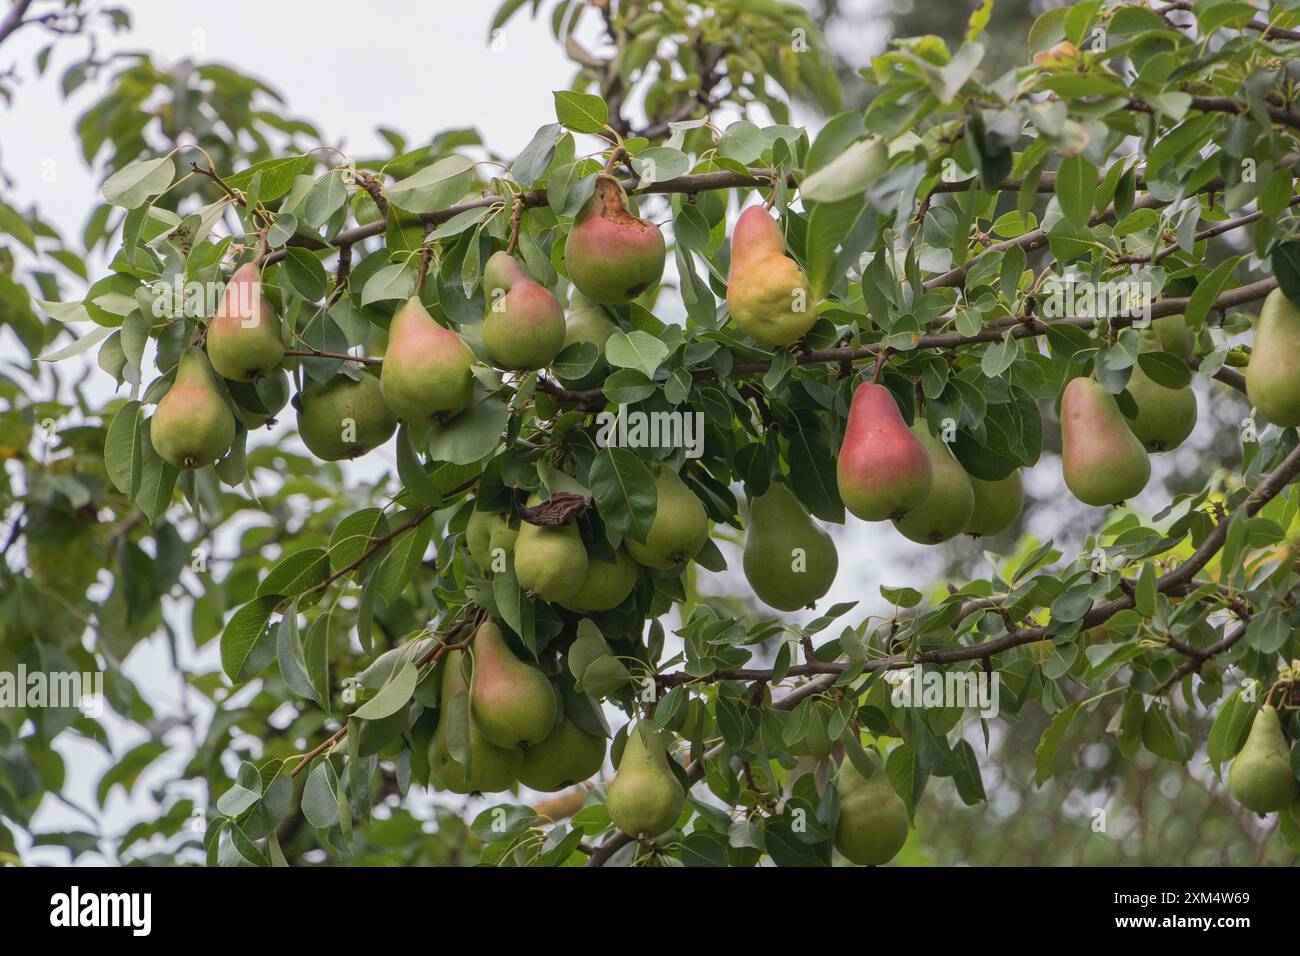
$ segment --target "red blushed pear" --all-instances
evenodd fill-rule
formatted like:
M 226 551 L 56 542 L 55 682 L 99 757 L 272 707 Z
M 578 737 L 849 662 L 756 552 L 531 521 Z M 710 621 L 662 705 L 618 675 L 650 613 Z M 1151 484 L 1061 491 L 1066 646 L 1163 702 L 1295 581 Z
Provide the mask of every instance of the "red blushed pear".
M 487 310 L 482 329 L 483 342 L 493 362 L 504 369 L 530 370 L 543 368 L 550 363 L 564 346 L 566 328 L 563 310 L 555 296 L 547 289 L 530 278 L 508 252 L 498 251 L 489 259 L 484 272 L 484 290 L 487 302 Z
M 235 422 L 233 414 L 218 389 L 207 360 L 200 349 L 190 348 L 182 356 L 174 383 L 160 401 L 150 423 L 150 437 L 155 450 L 162 459 L 177 468 L 195 469 L 216 461 L 228 451 L 235 435 Z
M 410 422 L 441 422 L 465 410 L 473 397 L 474 381 L 471 366 L 474 355 L 456 333 L 435 321 L 415 295 L 397 310 L 390 326 L 389 339 L 380 378 L 382 396 L 389 409 L 400 418 Z
M 597 176 L 594 192 L 577 216 L 565 243 L 565 262 L 570 279 L 579 291 L 596 304 L 619 304 L 629 302 L 659 281 L 664 270 L 666 251 L 662 233 L 654 224 L 632 215 L 627 206 L 627 195 L 617 180 L 607 173 Z
M 283 359 L 285 350 L 281 337 L 281 321 L 262 294 L 261 272 L 257 264 L 250 262 L 238 267 L 224 290 L 217 312 L 208 326 L 206 338 L 207 353 L 212 366 L 222 377 L 234 381 L 252 381 L 270 373 Z
M 930 457 L 921 442 L 905 423 L 891 392 L 882 385 L 866 382 L 859 385 L 853 397 L 837 464 L 838 488 L 846 508 L 857 517 L 869 521 L 896 520 L 925 500 L 931 489 L 933 478 Z
M 777 225 L 763 206 L 751 206 L 742 213 L 737 222 L 732 236 L 732 259 L 727 291 L 728 308 L 737 326 L 746 334 L 764 344 L 775 347 L 790 345 L 804 336 L 815 323 L 817 317 L 807 279 L 802 270 L 786 253 L 784 241 Z
M 1078 377 L 1069 382 L 1063 394 L 1060 412 L 1062 435 L 1062 463 L 1064 480 L 1075 497 L 1087 504 L 1097 506 L 1121 503 L 1139 494 L 1145 487 L 1150 475 L 1150 464 L 1145 448 L 1130 429 L 1113 396 L 1092 378 Z

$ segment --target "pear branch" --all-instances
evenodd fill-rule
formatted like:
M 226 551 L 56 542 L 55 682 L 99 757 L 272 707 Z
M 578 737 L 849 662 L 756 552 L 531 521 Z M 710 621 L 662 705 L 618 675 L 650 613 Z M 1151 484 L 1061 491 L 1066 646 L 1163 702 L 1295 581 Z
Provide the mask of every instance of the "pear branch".
M 1300 476 L 1300 446 L 1284 458 L 1229 515 L 1225 516 L 1186 560 L 1156 580 L 1156 590 L 1163 594 L 1177 594 L 1199 585 L 1195 577 L 1224 546 L 1232 521 L 1240 515 L 1252 516 Z M 865 662 L 862 673 L 907 668 L 917 664 L 946 664 L 988 659 L 994 655 L 1026 644 L 1052 639 L 1051 623 L 1012 630 L 1000 637 L 977 644 L 919 652 L 914 655 L 892 655 Z M 711 683 L 723 680 L 768 681 L 774 675 L 770 669 L 732 669 L 698 677 L 681 672 L 656 676 L 656 682 L 661 688 L 694 682 Z M 1202 649 L 1190 648 L 1192 658 L 1179 667 L 1171 683 L 1199 669 L 1206 660 L 1229 649 L 1243 636 L 1250 614 L 1241 607 L 1231 608 L 1236 615 L 1247 619 L 1240 627 L 1218 642 Z M 1116 614 L 1136 606 L 1132 593 L 1125 594 L 1092 608 L 1081 620 L 1079 629 L 1084 630 L 1104 623 Z M 854 664 L 846 660 L 791 666 L 786 673 L 790 676 L 821 675 L 830 678 L 819 689 L 828 687 Z M 993 599 L 973 599 L 984 603 Z M 1187 651 L 1175 647 L 1187 657 Z M 963 617 L 968 615 L 963 604 Z

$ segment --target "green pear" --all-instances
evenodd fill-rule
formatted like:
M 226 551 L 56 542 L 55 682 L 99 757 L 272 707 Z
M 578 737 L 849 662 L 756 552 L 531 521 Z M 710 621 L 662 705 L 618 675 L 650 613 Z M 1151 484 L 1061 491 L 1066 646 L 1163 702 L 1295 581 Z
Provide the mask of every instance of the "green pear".
M 227 381 L 227 389 L 234 404 L 234 410 L 238 420 L 242 422 L 248 431 L 275 424 L 275 415 L 289 402 L 290 396 L 289 376 L 281 367 L 254 382 Z
M 522 520 L 514 545 L 514 567 L 517 581 L 523 589 L 547 602 L 556 603 L 571 599 L 581 590 L 588 571 L 588 555 L 577 525 L 573 522 L 552 526 L 540 526 Z M 542 498 L 535 494 L 528 499 L 528 505 L 533 506 L 541 502 Z
M 439 720 L 429 743 L 429 761 L 432 787 L 457 793 L 492 793 L 506 791 L 515 783 L 522 768 L 524 755 L 520 750 L 500 748 L 487 741 L 469 712 L 470 706 L 468 694 L 462 692 L 441 699 Z M 466 725 L 468 740 L 468 768 L 452 755 L 448 742 L 449 726 L 454 722 Z
M 605 347 L 610 336 L 619 331 L 618 325 L 611 320 L 603 307 L 591 301 L 576 289 L 571 292 L 564 344 L 565 348 L 579 342 L 590 342 L 597 350 L 597 360 L 589 372 L 577 379 L 568 380 L 573 389 L 585 389 L 598 387 L 606 377 Z
M 628 208 L 626 194 L 618 180 L 610 174 L 597 174 L 593 194 L 580 210 L 567 237 L 564 249 L 566 269 L 573 285 L 591 301 L 600 304 L 621 304 L 632 300 L 660 280 L 666 260 L 666 249 L 662 233 L 654 224 L 632 215 Z
M 974 492 L 970 477 L 952 455 L 945 443 L 932 434 L 924 418 L 918 415 L 911 430 L 926 450 L 930 459 L 932 479 L 930 491 L 920 504 L 895 521 L 895 527 L 906 537 L 921 544 L 936 544 L 954 537 L 964 531 L 974 512 Z
M 627 835 L 655 837 L 672 827 L 680 816 L 685 800 L 684 790 L 668 764 L 668 756 L 661 738 L 646 721 L 640 721 L 628 729 L 626 743 L 614 779 L 607 789 L 607 808 L 611 821 Z
M 838 771 L 836 782 L 840 803 L 840 814 L 834 840 L 836 850 L 856 865 L 873 866 L 885 864 L 895 857 L 906 841 L 909 829 L 909 820 L 906 806 L 890 784 L 880 760 L 868 752 L 877 768 L 870 778 L 864 778 L 850 760 L 845 759 Z
M 1011 525 L 1019 516 L 1023 508 L 1024 500 L 1023 484 L 1020 472 L 1018 468 L 1005 478 L 991 481 L 970 477 L 974 498 L 972 513 L 963 530 L 965 534 L 977 537 L 989 537 L 999 534 Z
M 150 436 L 154 449 L 163 460 L 177 468 L 192 469 L 202 467 L 219 459 L 229 450 L 235 434 L 235 419 L 225 399 L 219 392 L 207 360 L 201 350 L 192 347 L 182 355 L 174 383 L 160 401 L 150 423 Z
M 212 366 L 222 377 L 237 381 L 252 381 L 270 373 L 284 358 L 285 348 L 282 341 L 281 321 L 262 294 L 260 268 L 251 262 L 238 267 L 225 288 L 217 311 L 208 326 L 206 336 L 207 353 Z
M 682 568 L 702 550 L 708 539 L 708 518 L 704 506 L 672 468 L 662 466 L 656 480 L 657 501 L 655 518 L 644 542 L 628 539 L 625 543 L 629 552 L 638 563 L 654 569 L 669 570 Z
M 506 561 L 513 552 L 519 531 L 510 527 L 507 514 L 481 511 L 476 508 L 472 511 L 467 523 L 466 534 L 467 547 L 472 562 L 482 574 L 506 570 Z
M 613 562 L 606 562 L 588 554 L 587 571 L 577 592 L 570 597 L 556 601 L 564 607 L 577 612 L 597 612 L 610 610 L 621 605 L 635 587 L 639 576 L 638 567 L 624 548 L 620 548 L 615 553 Z
M 412 423 L 443 422 L 468 408 L 474 394 L 473 354 L 456 333 L 438 323 L 427 311 L 417 296 L 412 296 L 397 310 L 390 325 L 388 342 L 380 379 L 383 397 L 390 410 L 400 418 Z
M 842 501 L 850 512 L 862 520 L 875 521 L 901 517 L 924 501 L 930 491 L 933 480 L 931 461 L 925 447 L 907 426 L 889 388 L 879 384 L 864 381 L 854 392 L 837 461 L 837 484 Z
M 1255 407 L 1268 421 L 1281 426 L 1300 426 L 1300 307 L 1287 298 L 1281 289 L 1274 289 L 1264 301 L 1256 328 L 1255 338 L 1245 376 L 1248 396 Z
M 557 709 L 555 694 L 550 682 L 542 672 L 518 659 L 509 647 L 501 630 L 494 622 L 487 621 L 478 628 L 471 646 L 474 665 L 470 691 L 473 719 L 489 742 L 504 748 L 526 748 L 542 741 L 550 734 L 555 724 Z
M 502 368 L 526 370 L 540 369 L 549 364 L 563 347 L 566 333 L 563 309 L 552 293 L 529 277 L 510 254 L 500 251 L 491 256 L 485 268 L 483 282 L 487 308 L 482 328 L 483 343 L 493 362 Z
M 303 442 L 316 457 L 328 461 L 356 458 L 385 443 L 396 429 L 397 420 L 384 401 L 379 378 L 363 372 L 358 381 L 338 373 L 324 383 L 310 382 L 299 395 L 298 428 Z
M 778 610 L 791 611 L 810 606 L 827 593 L 838 571 L 838 556 L 834 542 L 829 534 L 815 523 L 788 485 L 774 481 L 765 493 L 754 500 L 751 506 L 750 523 L 743 554 L 743 566 L 746 577 L 756 596 L 766 604 Z
M 1194 350 L 1195 340 L 1183 314 L 1176 314 L 1152 320 L 1151 326 L 1159 341 L 1159 348 L 1185 360 L 1191 357 Z
M 1265 705 L 1255 716 L 1246 742 L 1231 764 L 1228 777 L 1229 787 L 1235 799 L 1246 808 L 1259 814 L 1288 809 L 1297 796 L 1297 781 L 1291 768 L 1290 749 L 1284 736 L 1278 712 L 1272 705 Z
M 738 218 L 732 237 L 730 270 L 726 298 L 731 316 L 741 331 L 765 345 L 776 347 L 789 345 L 801 339 L 816 323 L 817 311 L 805 273 L 786 253 L 784 240 L 777 225 L 763 206 L 749 206 Z
M 1197 421 L 1197 404 L 1195 395 L 1190 385 L 1179 388 L 1168 388 L 1157 383 L 1144 372 L 1139 364 L 1135 364 L 1126 387 L 1137 407 L 1137 418 L 1127 420 L 1128 426 L 1148 452 L 1161 452 L 1174 449 L 1190 435 Z M 1141 352 L 1160 351 L 1160 340 L 1156 332 L 1144 329 L 1140 339 Z
M 580 728 L 567 716 L 549 736 L 524 754 L 522 767 L 518 776 L 521 783 L 533 790 L 544 792 L 554 792 L 588 779 L 600 771 L 603 765 L 606 751 L 606 739 L 588 733 Z
M 1150 464 L 1145 448 L 1130 429 L 1113 396 L 1092 378 L 1079 377 L 1071 380 L 1066 387 L 1061 401 L 1062 466 L 1065 483 L 1074 496 L 1084 503 L 1096 506 L 1119 503 L 1140 494 L 1150 477 Z

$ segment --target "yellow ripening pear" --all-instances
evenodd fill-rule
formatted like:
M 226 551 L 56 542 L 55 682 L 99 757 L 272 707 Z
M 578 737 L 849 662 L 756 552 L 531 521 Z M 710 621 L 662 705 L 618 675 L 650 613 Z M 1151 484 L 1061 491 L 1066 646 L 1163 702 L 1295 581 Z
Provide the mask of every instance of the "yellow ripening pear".
M 1002 532 L 1016 520 L 1023 509 L 1024 499 L 1023 482 L 1018 468 L 1001 480 L 983 480 L 969 475 L 974 497 L 974 506 L 963 532 L 974 537 L 993 536 Z
M 898 531 L 911 540 L 923 544 L 935 544 L 948 540 L 964 531 L 974 512 L 974 490 L 969 476 L 953 456 L 945 443 L 932 434 L 925 419 L 918 415 L 911 430 L 925 449 L 930 458 L 932 479 L 929 492 L 921 502 L 894 522 Z
M 849 860 L 858 865 L 873 866 L 882 865 L 894 858 L 907 840 L 909 821 L 906 806 L 890 784 L 881 761 L 868 750 L 868 755 L 875 764 L 875 773 L 865 779 L 848 758 L 844 760 L 837 773 L 836 786 L 840 801 L 840 813 L 834 840 L 835 848 Z
M 619 304 L 629 302 L 658 282 L 663 273 L 666 257 L 665 243 L 661 232 L 653 223 L 635 216 L 628 209 L 626 193 L 616 178 L 606 173 L 597 175 L 594 192 L 579 212 L 567 237 L 564 250 L 566 269 L 573 284 L 591 302 L 602 304 Z
M 838 568 L 838 554 L 832 537 L 816 524 L 787 484 L 774 481 L 765 493 L 755 498 L 751 506 L 749 527 L 743 554 L 743 566 L 746 578 L 760 600 L 778 610 L 793 611 L 810 606 L 827 593 L 835 578 Z
M 554 731 L 542 742 L 528 749 L 523 758 L 523 764 L 518 776 L 520 782 L 531 789 L 543 792 L 554 792 L 588 779 L 600 771 L 603 765 L 606 751 L 606 739 L 591 734 L 580 728 L 572 719 L 565 717 Z
M 206 341 L 208 358 L 216 372 L 226 379 L 237 381 L 252 381 L 270 373 L 284 358 L 285 349 L 281 337 L 281 321 L 262 294 L 261 272 L 257 264 L 250 262 L 237 268 L 224 290 L 218 309 L 207 328 Z
M 1300 307 L 1287 298 L 1281 289 L 1274 289 L 1264 301 L 1256 328 L 1255 338 L 1245 376 L 1248 396 L 1255 407 L 1269 422 L 1281 426 L 1300 426 Z
M 390 325 L 388 342 L 380 378 L 383 399 L 394 414 L 411 423 L 442 422 L 464 411 L 472 400 L 474 389 L 471 351 L 455 332 L 439 324 L 427 311 L 417 296 L 411 296 L 396 312 Z
M 225 455 L 235 436 L 235 417 L 218 389 L 207 360 L 201 350 L 191 347 L 182 355 L 174 383 L 160 401 L 150 423 L 150 436 L 154 449 L 163 460 L 177 468 L 194 469 L 210 464 Z
M 731 263 L 726 297 L 729 311 L 741 331 L 762 343 L 771 346 L 787 346 L 801 339 L 816 322 L 817 315 L 806 276 L 798 265 L 786 255 L 784 240 L 776 223 L 763 206 L 750 206 L 740 215 L 732 235 Z
M 1134 497 L 1143 490 L 1150 476 L 1150 464 L 1145 448 L 1130 429 L 1113 396 L 1092 378 L 1076 377 L 1067 384 L 1061 403 L 1062 466 L 1065 483 L 1074 496 L 1086 504 L 1097 506 L 1120 503 Z
M 634 559 L 644 566 L 661 570 L 681 569 L 701 551 L 708 539 L 708 519 L 706 510 L 698 498 L 685 484 L 676 472 L 665 465 L 661 468 L 656 480 L 657 502 L 655 518 L 644 542 L 627 539 L 625 545 Z
M 309 382 L 298 398 L 298 430 L 303 442 L 316 457 L 328 461 L 353 459 L 385 443 L 397 428 L 397 420 L 384 401 L 378 377 L 364 372 L 357 381 L 340 373 L 323 383 Z
M 547 289 L 529 277 L 510 253 L 500 250 L 491 256 L 485 268 L 483 283 L 486 302 L 486 313 L 482 328 L 483 343 L 493 362 L 504 369 L 535 370 L 548 365 L 563 348 L 566 332 L 564 313 L 556 297 Z
M 626 743 L 614 779 L 607 789 L 607 808 L 611 821 L 628 836 L 655 837 L 672 827 L 680 816 L 685 800 L 685 792 L 668 764 L 668 755 L 662 739 L 647 721 L 640 721 L 628 728 Z
M 470 690 L 473 719 L 488 741 L 502 748 L 525 748 L 543 741 L 551 732 L 556 722 L 557 708 L 555 693 L 549 681 L 541 671 L 515 657 L 498 625 L 488 620 L 478 628 L 471 646 L 474 666 Z
M 1247 740 L 1231 764 L 1228 777 L 1230 791 L 1238 802 L 1251 811 L 1261 814 L 1288 809 L 1297 796 L 1297 781 L 1291 767 L 1290 748 L 1283 733 L 1278 711 L 1271 705 L 1266 705 L 1255 715 Z

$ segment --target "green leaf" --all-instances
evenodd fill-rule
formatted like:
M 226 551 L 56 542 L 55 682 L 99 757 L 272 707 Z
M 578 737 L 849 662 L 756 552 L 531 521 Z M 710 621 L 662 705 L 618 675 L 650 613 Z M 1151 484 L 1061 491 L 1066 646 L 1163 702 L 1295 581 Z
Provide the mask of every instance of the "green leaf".
M 1191 371 L 1186 361 L 1173 354 L 1163 351 L 1141 352 L 1138 357 L 1138 363 L 1143 371 L 1153 382 L 1166 388 L 1177 389 L 1189 385 L 1191 380 Z
M 434 523 L 427 517 L 417 525 L 395 537 L 379 570 L 376 586 L 380 595 L 389 603 L 395 600 L 410 581 L 416 569 L 420 564 L 431 540 Z M 400 527 L 410 516 L 401 517 L 394 523 Z
M 115 487 L 123 494 L 133 499 L 141 484 L 143 459 L 142 444 L 142 405 L 138 402 L 127 402 L 115 415 L 106 435 L 104 453 L 106 470 Z
M 258 586 L 257 593 L 259 597 L 273 595 L 284 597 L 294 597 L 323 584 L 328 578 L 330 571 L 330 559 L 323 548 L 307 548 L 285 556 L 275 565 Z
M 466 156 L 452 155 L 439 160 L 388 188 L 387 193 L 390 202 L 409 213 L 426 214 L 440 211 L 450 206 L 462 197 L 472 184 L 474 162 Z
M 557 119 L 568 129 L 582 133 L 596 133 L 605 129 L 609 118 L 609 112 L 606 104 L 599 96 L 569 91 L 557 91 L 553 93 Z
M 223 630 L 220 642 L 220 651 L 223 670 L 233 684 L 240 685 L 257 676 L 271 661 L 274 651 L 267 626 L 270 617 L 284 598 L 278 595 L 263 595 L 244 605 L 230 619 Z
M 413 660 L 407 660 L 394 676 L 379 691 L 376 695 L 354 711 L 350 717 L 367 720 L 379 720 L 396 713 L 410 701 L 414 693 L 419 672 Z
M 655 518 L 657 505 L 657 493 L 654 478 L 645 463 L 627 448 L 608 446 L 597 452 L 590 467 L 589 483 L 598 511 L 608 527 L 616 533 L 637 541 L 644 541 Z
M 867 189 L 883 176 L 888 169 L 889 161 L 887 147 L 877 139 L 857 142 L 806 179 L 800 187 L 800 193 L 805 202 L 836 202 L 864 195 Z
M 407 423 L 403 422 L 400 427 L 397 438 L 397 464 L 399 477 L 405 490 L 417 503 L 427 506 L 434 506 L 441 503 L 442 496 L 420 460 L 412 439 Z
M 1091 218 L 1098 177 L 1097 169 L 1080 154 L 1066 157 L 1061 163 L 1055 183 L 1055 193 L 1063 215 L 1072 224 L 1080 228 L 1088 227 Z
M 641 371 L 649 378 L 653 378 L 655 372 L 669 353 L 669 347 L 659 339 L 647 332 L 638 330 L 630 332 L 616 332 L 610 336 L 605 345 L 605 356 L 608 363 L 616 367 L 637 369 Z
M 109 203 L 129 209 L 133 209 L 141 205 L 151 196 L 160 194 L 171 185 L 175 177 L 175 166 L 170 156 L 132 163 L 111 176 L 103 185 L 101 193 Z
M 428 445 L 428 452 L 433 460 L 459 465 L 466 465 L 479 461 L 489 455 L 497 448 L 510 417 L 510 409 L 505 403 L 494 397 L 479 402 L 447 424 L 435 426 Z
M 1213 269 L 1205 278 L 1200 281 L 1190 297 L 1185 312 L 1185 320 L 1189 327 L 1196 328 L 1200 326 L 1231 278 L 1234 271 L 1242 260 L 1242 256 L 1234 256 L 1226 259 Z
M 310 170 L 312 163 L 311 156 L 299 155 L 290 157 L 272 159 L 257 163 L 239 172 L 225 178 L 227 185 L 236 190 L 245 191 L 250 187 L 255 176 L 260 176 L 259 200 L 263 203 L 273 203 L 288 194 L 298 176 L 306 174 Z
M 331 762 L 327 759 L 318 762 L 311 771 L 304 789 L 301 804 L 303 814 L 311 825 L 319 829 L 327 829 L 340 823 L 340 809 L 336 794 L 338 779 Z
M 1060 711 L 1054 716 L 1050 725 L 1043 733 L 1035 750 L 1035 785 L 1040 787 L 1053 776 L 1053 761 L 1068 729 L 1079 709 L 1080 704 L 1074 704 Z

